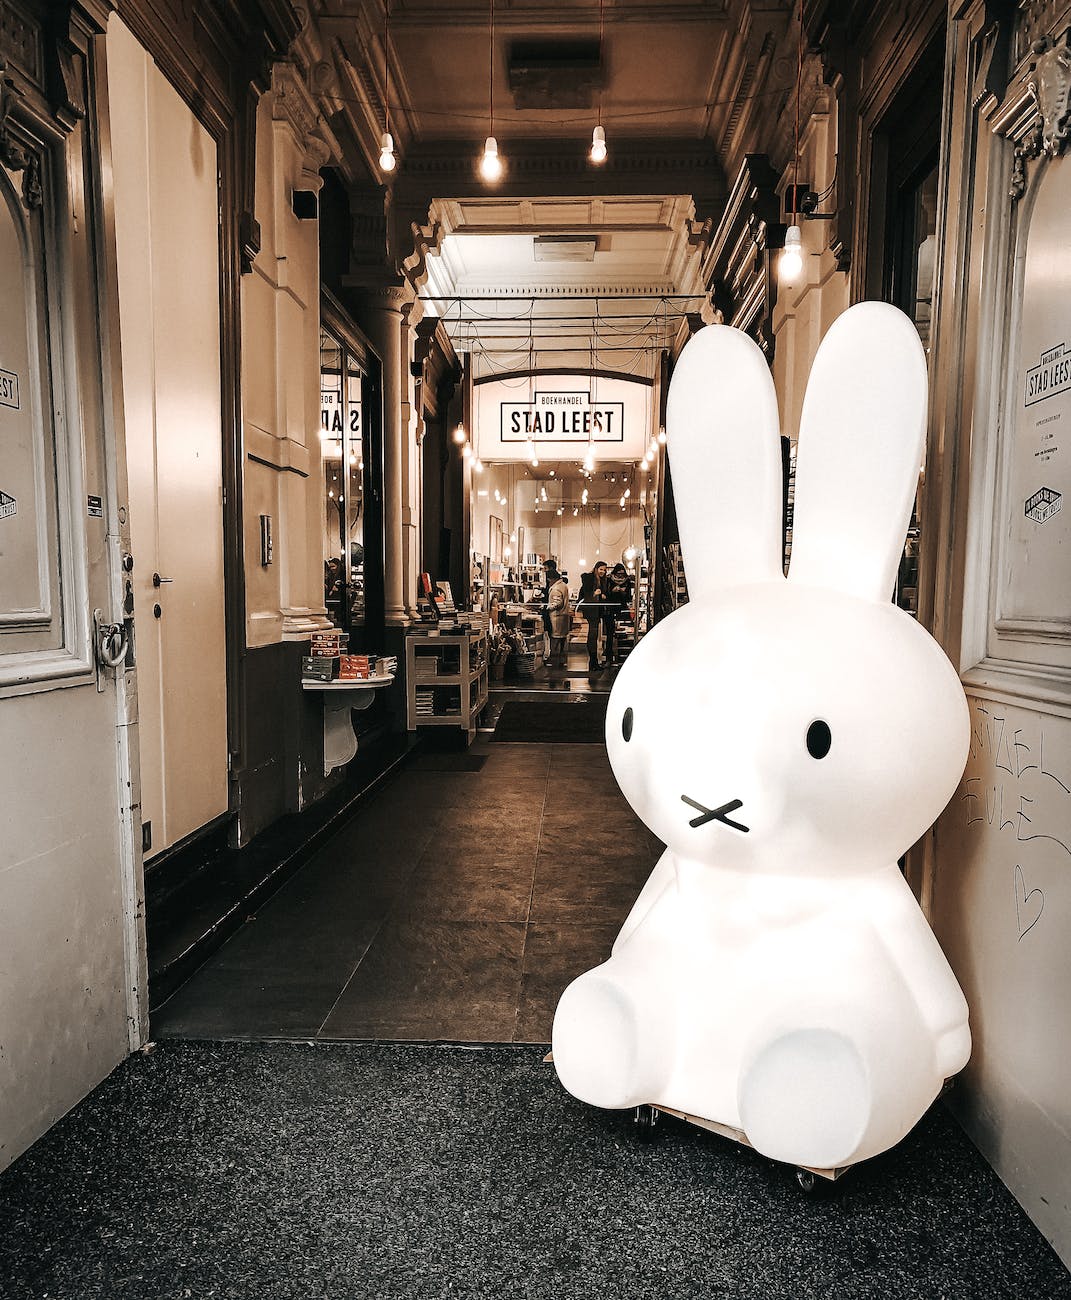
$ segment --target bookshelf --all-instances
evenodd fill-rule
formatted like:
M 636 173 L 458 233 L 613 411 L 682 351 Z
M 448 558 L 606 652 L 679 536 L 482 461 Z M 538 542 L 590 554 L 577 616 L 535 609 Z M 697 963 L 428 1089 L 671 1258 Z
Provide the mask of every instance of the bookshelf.
M 479 714 L 487 702 L 488 680 L 487 638 L 485 628 L 474 631 L 434 634 L 414 632 L 406 636 L 407 725 L 410 732 L 426 727 L 454 727 L 466 731 L 470 742 L 475 734 Z

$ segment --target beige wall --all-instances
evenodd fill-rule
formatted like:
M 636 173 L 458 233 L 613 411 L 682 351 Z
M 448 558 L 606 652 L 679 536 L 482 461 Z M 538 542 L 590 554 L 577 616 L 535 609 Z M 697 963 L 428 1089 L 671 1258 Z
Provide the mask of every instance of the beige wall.
M 319 436 L 319 298 L 318 221 L 296 219 L 290 197 L 294 189 L 319 191 L 318 167 L 327 157 L 310 133 L 317 117 L 302 83 L 290 65 L 276 65 L 271 91 L 260 99 L 257 121 L 256 213 L 263 243 L 250 274 L 242 278 L 242 369 L 244 461 L 243 523 L 245 554 L 247 642 L 251 647 L 304 636 L 327 623 L 323 602 L 321 529 L 322 485 Z M 271 565 L 261 565 L 260 514 L 271 515 L 275 557 Z
M 1007 90 L 994 79 L 994 93 L 981 93 L 973 69 L 983 64 L 991 35 L 989 10 L 981 3 L 955 6 L 948 50 L 951 74 L 941 212 L 937 326 L 931 363 L 933 484 L 928 484 L 927 527 L 938 534 L 932 554 L 935 620 L 961 668 L 973 722 L 971 755 L 961 787 L 938 824 L 931 885 L 935 928 L 963 985 L 971 1010 L 975 1053 L 951 1101 L 976 1143 L 1065 1261 L 1071 1261 L 1071 921 L 1071 639 L 1067 617 L 1071 558 L 1064 549 L 1061 577 L 1045 547 L 1054 532 L 1025 525 L 1023 501 L 1007 489 L 1015 464 L 1031 463 L 1032 416 L 1025 410 L 1021 348 L 1035 347 L 1038 339 L 1071 342 L 1071 310 L 1058 273 L 1028 260 L 1038 196 L 1049 186 L 1049 214 L 1038 240 L 1058 250 L 1055 266 L 1062 269 L 1071 232 L 1066 214 L 1071 158 L 1024 160 L 1022 198 L 1014 199 L 1015 148 L 1035 129 L 1036 102 L 1029 88 L 1032 39 L 1012 38 L 1020 63 Z M 1049 568 L 1041 620 L 1008 619 L 1007 577 L 1011 558 Z M 1060 466 L 1035 462 L 1042 477 Z

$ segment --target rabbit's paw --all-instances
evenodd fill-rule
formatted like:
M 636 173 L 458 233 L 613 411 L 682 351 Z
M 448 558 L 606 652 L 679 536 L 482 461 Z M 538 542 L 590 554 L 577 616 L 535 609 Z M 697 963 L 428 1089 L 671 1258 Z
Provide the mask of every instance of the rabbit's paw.
M 799 1029 L 773 1039 L 759 1049 L 740 1079 L 738 1101 L 742 1126 L 751 1144 L 762 1153 L 783 1162 L 815 1168 L 835 1168 L 848 1162 L 859 1147 L 870 1120 L 872 1097 L 863 1055 L 849 1036 L 827 1029 Z
M 606 1109 L 623 1109 L 653 1100 L 662 1081 L 666 1046 L 661 1025 L 650 1015 L 644 990 L 630 987 L 628 981 L 615 979 L 602 967 L 581 976 L 568 987 L 560 1000 L 555 1016 L 552 1039 L 553 1061 L 563 1086 L 581 1101 Z

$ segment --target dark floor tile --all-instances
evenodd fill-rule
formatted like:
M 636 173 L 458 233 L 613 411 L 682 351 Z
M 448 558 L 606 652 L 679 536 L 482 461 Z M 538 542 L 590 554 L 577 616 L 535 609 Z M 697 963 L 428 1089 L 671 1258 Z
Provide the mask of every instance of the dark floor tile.
M 501 832 L 538 834 L 543 812 L 543 798 L 536 803 L 525 801 L 511 801 L 473 806 L 465 805 L 446 811 L 434 832 L 433 840 L 442 840 L 456 832 L 463 831 L 478 831 L 499 836 Z
M 497 844 L 516 854 L 533 854 L 538 850 L 540 818 L 537 813 L 526 814 L 518 818 L 511 824 L 504 824 L 502 819 L 481 819 L 459 825 L 444 826 L 434 838 L 434 842 L 440 845 L 444 851 L 456 854 L 485 854 L 489 844 Z
M 428 852 L 415 870 L 395 908 L 394 915 L 444 921 L 502 921 L 526 923 L 529 914 L 536 855 L 504 857 L 500 853 L 487 861 L 475 862 L 471 856 L 459 856 L 446 863 Z
M 231 965 L 229 947 L 223 950 L 229 960 L 213 960 L 154 1014 L 149 1030 L 155 1037 L 222 1038 L 314 1037 L 373 939 L 379 926 L 370 924 L 354 934 L 347 949 L 321 944 L 306 953 L 303 963 L 292 953 L 285 959 L 258 961 L 247 966 L 237 959 Z
M 543 817 L 539 843 L 539 853 L 547 857 L 565 861 L 571 858 L 626 861 L 650 860 L 652 865 L 657 856 L 652 839 L 641 823 L 622 825 L 623 818 L 601 817 L 578 811 L 577 817 Z
M 531 924 L 527 932 L 520 1001 L 514 1038 L 518 1042 L 549 1043 L 555 1009 L 563 991 L 580 974 L 602 963 L 608 958 L 619 927 L 578 924 L 555 925 Z
M 639 857 L 615 860 L 578 854 L 569 861 L 540 852 L 537 862 L 530 918 L 532 923 L 547 922 L 571 922 L 597 926 L 621 926 L 652 870 L 655 861 Z
M 429 922 L 402 917 L 388 920 L 323 1026 L 322 1035 L 328 1038 L 428 1039 L 451 1041 L 496 1042 L 509 1041 L 513 1035 L 520 984 L 525 928 L 522 924 L 494 922 Z

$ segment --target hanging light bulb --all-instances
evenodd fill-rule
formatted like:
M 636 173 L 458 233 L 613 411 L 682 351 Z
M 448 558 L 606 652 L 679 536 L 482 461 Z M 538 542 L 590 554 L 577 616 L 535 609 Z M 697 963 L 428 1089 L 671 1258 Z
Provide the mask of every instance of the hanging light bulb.
M 472 451 L 470 445 L 466 442 L 462 448 L 462 453 L 463 457 L 467 460 L 471 457 Z
M 627 487 L 624 493 L 624 498 L 626 499 L 630 498 L 631 494 L 631 489 Z
M 792 225 L 787 228 L 785 235 L 785 245 L 779 261 L 779 271 L 781 278 L 789 282 L 794 281 L 800 274 L 803 268 L 803 262 L 801 242 L 801 228 L 797 225 Z
M 588 449 L 583 462 L 583 467 L 585 471 L 590 472 L 594 470 L 594 457 L 591 445 L 589 444 Z
M 388 173 L 395 170 L 396 163 L 393 138 L 390 132 L 384 132 L 381 138 L 381 151 L 379 157 L 379 166 L 381 170 Z
M 479 164 L 480 173 L 484 180 L 491 182 L 499 180 L 502 175 L 503 167 L 498 151 L 497 139 L 492 135 L 488 135 L 485 142 L 484 151 Z
M 667 438 L 665 426 L 661 425 L 658 431 L 657 438 L 657 442 L 662 445 L 665 445 Z
M 459 445 L 463 445 L 467 439 L 466 431 L 463 424 L 459 423 L 456 427 L 452 436 L 455 443 Z
M 485 470 L 481 459 L 478 456 L 473 460 L 472 467 L 475 473 L 481 473 Z
M 596 125 L 593 130 L 592 140 L 589 157 L 593 164 L 601 164 L 607 158 L 607 149 L 605 139 L 605 129 L 600 125 Z

